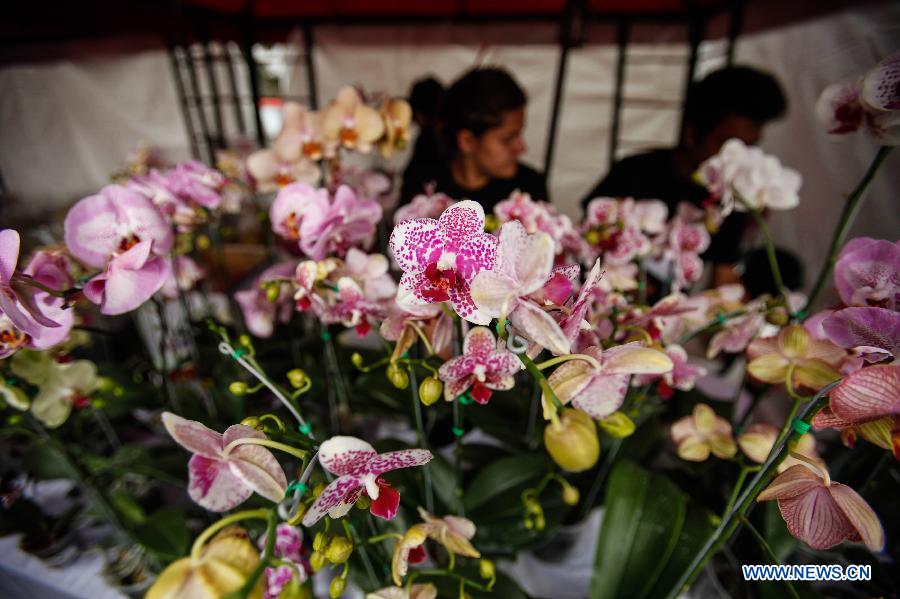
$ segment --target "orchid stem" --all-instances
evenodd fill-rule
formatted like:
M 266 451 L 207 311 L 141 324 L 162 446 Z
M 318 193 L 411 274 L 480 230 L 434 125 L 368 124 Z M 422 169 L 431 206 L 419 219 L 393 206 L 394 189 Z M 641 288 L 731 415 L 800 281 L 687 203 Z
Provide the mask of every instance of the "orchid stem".
M 538 370 L 544 370 L 552 366 L 571 360 L 582 360 L 592 365 L 595 369 L 600 370 L 600 365 L 595 358 L 585 354 L 567 354 L 569 355 L 558 356 L 535 365 Z
M 778 560 L 768 543 L 762 535 L 751 523 L 744 515 L 740 515 L 740 520 L 745 525 L 757 542 L 764 554 L 771 564 L 776 565 L 780 564 Z M 793 599 L 799 599 L 799 595 L 790 580 L 785 579 L 784 582 L 789 593 Z
M 399 540 L 403 538 L 403 535 L 399 533 L 386 533 L 375 536 L 367 538 L 367 543 L 372 544 L 384 541 L 390 539 L 395 539 Z
M 268 439 L 249 437 L 243 437 L 235 440 L 226 445 L 223 451 L 223 459 L 227 458 L 233 449 L 242 445 L 258 445 L 280 450 L 302 460 L 307 459 L 309 455 L 307 451 L 295 448 L 286 444 Z
M 749 212 L 756 222 L 764 238 L 765 247 L 770 269 L 776 286 L 787 307 L 787 296 L 775 251 L 774 243 L 766 222 L 759 210 L 751 206 L 735 188 L 732 191 L 735 198 Z
M 723 511 L 723 514 L 728 514 L 731 510 L 733 508 L 747 475 L 752 472 L 756 472 L 760 470 L 760 466 L 750 466 L 744 465 L 742 467 L 737 480 L 734 485 L 731 495 Z
M 202 532 L 196 539 L 192 546 L 190 556 L 192 561 L 196 563 L 199 559 L 203 548 L 206 543 L 211 537 L 222 529 L 231 524 L 242 520 L 257 519 L 271 519 L 275 510 L 268 508 L 260 508 L 253 510 L 245 510 L 232 514 L 221 519 L 214 523 Z
M 838 251 L 843 244 L 864 198 L 866 190 L 883 162 L 892 148 L 888 146 L 881 146 L 861 180 L 848 197 L 832 238 L 825 262 L 820 270 L 803 311 L 805 315 L 809 314 L 814 303 L 823 289 L 826 282 L 833 269 Z
M 536 364 L 525 353 L 517 354 L 517 356 L 540 387 L 543 393 L 551 402 L 557 411 L 561 411 L 564 407 L 562 403 L 558 398 L 548 381 Z
M 427 449 L 427 439 L 424 431 L 424 427 L 421 403 L 418 396 L 418 383 L 415 368 L 411 367 L 409 369 L 410 382 L 409 386 L 414 420 L 416 428 L 418 447 Z M 434 508 L 433 485 L 429 465 L 425 464 L 422 469 L 423 482 L 425 489 L 425 501 L 427 511 L 433 512 Z
M 683 345 L 692 339 L 702 334 L 708 330 L 729 320 L 747 314 L 746 310 L 741 309 L 722 314 L 713 319 L 700 327 L 685 334 L 679 339 L 678 344 Z
M 801 434 L 796 430 L 792 430 L 789 435 L 781 435 L 773 447 L 764 463 L 745 491 L 741 494 L 733 508 L 723 516 L 722 521 L 673 586 L 668 590 L 667 599 L 674 599 L 690 586 L 710 558 L 735 534 L 741 523 L 740 519 L 747 511 L 761 491 L 772 479 L 792 440 L 800 438 Z M 813 418 L 828 402 L 827 395 L 839 381 L 835 381 L 821 389 L 807 406 L 800 420 L 808 425 Z M 790 430 L 790 424 L 786 424 L 785 430 Z M 795 407 L 799 407 L 799 402 L 795 402 Z
M 436 354 L 433 347 L 427 337 L 422 330 L 421 327 L 414 323 L 410 322 L 406 325 L 411 327 L 416 333 L 425 346 L 429 356 Z

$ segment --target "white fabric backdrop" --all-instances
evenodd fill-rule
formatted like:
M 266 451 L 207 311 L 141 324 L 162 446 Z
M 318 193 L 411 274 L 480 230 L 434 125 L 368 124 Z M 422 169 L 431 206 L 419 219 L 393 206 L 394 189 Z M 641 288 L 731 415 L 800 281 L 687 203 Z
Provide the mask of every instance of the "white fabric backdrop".
M 98 189 L 141 141 L 160 148 L 169 160 L 183 159 L 190 154 L 168 56 L 162 49 L 122 55 L 0 67 L 0 173 L 16 200 L 8 212 L 37 216 L 59 209 Z M 900 5 L 881 4 L 740 38 L 737 61 L 775 71 L 785 85 L 791 106 L 788 117 L 769 128 L 762 146 L 804 174 L 801 207 L 770 219 L 777 242 L 799 253 L 813 278 L 846 194 L 851 190 L 875 152 L 876 145 L 861 135 L 836 144 L 827 138 L 816 121 L 812 108 L 819 91 L 829 82 L 866 70 L 877 58 L 897 49 L 900 27 Z M 476 63 L 503 65 L 513 71 L 529 94 L 525 160 L 539 167 L 543 162 L 558 50 L 552 43 L 553 26 L 324 27 L 316 29 L 316 60 L 320 101 L 329 98 L 344 83 L 358 83 L 369 89 L 404 94 L 415 79 L 431 72 L 446 82 Z M 588 45 L 571 52 L 550 188 L 554 202 L 566 213 L 578 216 L 577 202 L 606 169 L 615 49 L 608 45 Z M 661 28 L 658 43 L 629 46 L 626 97 L 680 99 L 685 73 L 678 59 L 688 52 L 683 44 L 665 43 L 674 34 Z M 900 152 L 889 157 L 851 234 L 896 239 L 899 232 Z M 678 110 L 628 106 L 622 121 L 623 151 L 675 142 L 679 115 Z M 703 44 L 698 75 L 720 66 L 724 43 L 714 41 Z M 294 69 L 288 82 L 290 91 L 305 92 L 305 74 Z M 518 43 L 492 44 L 494 39 L 514 40 Z M 670 66 L 660 65 L 655 57 L 670 61 Z

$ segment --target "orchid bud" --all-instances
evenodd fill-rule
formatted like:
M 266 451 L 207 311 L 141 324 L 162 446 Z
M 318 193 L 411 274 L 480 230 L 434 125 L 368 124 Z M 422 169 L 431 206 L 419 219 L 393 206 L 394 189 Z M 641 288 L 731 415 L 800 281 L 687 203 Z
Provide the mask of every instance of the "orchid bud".
M 228 388 L 231 393 L 236 396 L 240 397 L 246 395 L 248 392 L 249 387 L 245 382 L 239 381 L 235 381 L 230 384 Z
M 262 423 L 259 418 L 254 416 L 250 416 L 240 421 L 241 425 L 250 427 L 256 429 L 262 428 Z
M 332 580 L 329 587 L 329 595 L 332 599 L 336 599 L 341 596 L 345 588 L 346 582 L 344 578 L 338 577 Z
M 567 483 L 564 488 L 562 497 L 564 502 L 565 503 L 570 506 L 574 506 L 579 502 L 580 498 L 580 494 L 579 490 L 575 487 Z
M 104 409 L 107 405 L 105 401 L 101 399 L 92 399 L 91 402 L 91 406 L 96 409 Z
M 118 385 L 116 383 L 111 377 L 104 376 L 97 377 L 98 390 L 105 392 L 113 392 Z
M 353 550 L 353 544 L 347 537 L 341 536 L 336 536 L 331 539 L 325 551 L 325 556 L 331 563 L 336 565 L 344 563 L 350 556 Z
M 292 526 L 300 526 L 302 519 L 305 514 L 307 510 L 307 506 L 303 503 L 299 503 L 296 512 L 292 517 L 287 520 L 287 523 Z
M 439 379 L 432 377 L 427 377 L 421 382 L 419 389 L 419 396 L 420 400 L 424 405 L 429 406 L 435 403 L 441 396 L 443 392 L 443 384 Z
M 362 370 L 364 367 L 364 360 L 361 354 L 354 352 L 351 357 L 351 361 L 354 366 L 358 369 Z
M 496 574 L 495 565 L 491 560 L 485 559 L 481 559 L 479 566 L 479 573 L 482 579 L 491 579 L 495 578 Z
M 361 510 L 367 510 L 371 507 L 371 502 L 370 498 L 366 495 L 362 495 L 356 500 L 355 507 Z
M 781 327 L 785 326 L 789 321 L 789 316 L 787 311 L 784 307 L 778 306 L 779 307 L 774 307 L 768 310 L 765 317 L 767 322 L 773 325 Z
M 386 373 L 388 378 L 393 385 L 398 389 L 402 390 L 407 388 L 409 384 L 409 374 L 395 363 L 392 363 L 387 366 Z
M 310 380 L 308 375 L 301 369 L 295 368 L 287 372 L 287 378 L 292 387 L 298 389 L 308 384 Z
M 265 290 L 266 299 L 271 303 L 275 303 L 278 299 L 281 292 L 280 285 L 276 284 L 265 284 L 264 288 Z
M 591 417 L 581 410 L 566 408 L 561 414 L 558 422 L 553 422 L 545 428 L 544 435 L 545 446 L 553 459 L 560 467 L 571 472 L 580 472 L 590 469 L 597 463 L 600 453 L 600 447 L 596 427 Z
M 625 438 L 633 434 L 635 430 L 635 424 L 627 415 L 620 411 L 617 411 L 599 421 L 600 428 L 605 432 L 614 438 L 618 439 Z
M 321 552 L 327 545 L 328 540 L 328 536 L 323 532 L 318 532 L 315 536 L 313 542 L 313 550 Z
M 197 249 L 201 251 L 207 250 L 211 246 L 211 242 L 210 238 L 206 235 L 201 234 L 196 237 L 195 244 Z
M 314 551 L 310 556 L 310 564 L 314 572 L 318 572 L 320 570 L 325 566 L 326 562 L 326 558 L 324 554 L 318 551 Z
M 316 497 L 320 496 L 326 487 L 325 483 L 318 483 L 313 489 L 313 496 Z

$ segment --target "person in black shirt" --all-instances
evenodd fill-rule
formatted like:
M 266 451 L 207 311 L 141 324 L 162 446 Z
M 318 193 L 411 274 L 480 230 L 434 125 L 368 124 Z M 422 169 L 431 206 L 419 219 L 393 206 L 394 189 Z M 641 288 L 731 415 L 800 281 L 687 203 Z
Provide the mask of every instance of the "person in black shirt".
M 765 124 L 785 114 L 786 102 L 782 88 L 772 75 L 747 67 L 730 67 L 712 73 L 689 89 L 685 105 L 683 133 L 679 145 L 675 148 L 655 150 L 626 158 L 614 164 L 609 172 L 582 201 L 583 208 L 595 197 L 632 197 L 636 199 L 660 199 L 668 205 L 670 216 L 674 214 L 679 202 L 685 201 L 700 206 L 710 193 L 693 179 L 693 175 L 703 161 L 716 154 L 727 139 L 738 138 L 751 146 L 759 142 Z M 712 238 L 710 246 L 702 257 L 713 264 L 713 285 L 740 281 L 733 267 L 741 258 L 740 243 L 749 220 L 746 214 L 735 212 L 725 219 Z
M 423 167 L 418 173 L 405 173 L 401 202 L 407 202 L 433 184 L 433 191 L 443 193 L 454 199 L 469 199 L 479 202 L 487 212 L 516 190 L 530 194 L 534 200 L 549 200 L 544 175 L 517 161 L 527 148 L 522 137 L 527 99 L 523 90 L 505 70 L 497 68 L 476 68 L 466 73 L 449 88 L 443 97 L 439 130 L 445 160 L 438 164 Z

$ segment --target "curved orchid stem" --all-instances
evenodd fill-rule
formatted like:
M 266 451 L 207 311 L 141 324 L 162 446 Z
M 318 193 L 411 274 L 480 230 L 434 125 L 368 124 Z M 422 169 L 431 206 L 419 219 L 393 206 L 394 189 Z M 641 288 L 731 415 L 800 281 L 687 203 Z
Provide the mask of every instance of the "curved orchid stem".
M 242 520 L 255 519 L 267 519 L 275 512 L 269 508 L 261 508 L 253 510 L 246 510 L 234 513 L 221 519 L 214 523 L 202 532 L 196 539 L 192 546 L 190 556 L 193 562 L 198 561 L 203 547 L 212 536 L 222 529 L 231 524 Z
M 226 445 L 223 451 L 223 459 L 228 457 L 232 450 L 242 445 L 257 445 L 281 450 L 302 460 L 308 459 L 308 452 L 304 450 L 298 449 L 288 445 L 268 439 L 249 437 L 237 439 Z
M 683 345 L 692 339 L 700 335 L 718 325 L 722 324 L 728 320 L 742 316 L 748 313 L 746 310 L 741 309 L 722 314 L 711 320 L 700 327 L 685 334 L 679 339 L 678 344 Z
M 427 438 L 425 434 L 421 402 L 418 395 L 418 382 L 414 367 L 408 369 L 410 380 L 409 388 L 410 390 L 410 401 L 412 405 L 413 414 L 416 430 L 418 447 L 427 449 Z M 434 501 L 433 484 L 428 463 L 422 467 L 423 481 L 425 489 L 425 497 L 426 509 L 430 512 L 434 512 Z M 422 360 L 423 364 L 434 372 L 435 378 L 437 378 L 437 372 L 427 365 Z
M 736 189 L 732 188 L 732 192 L 736 200 L 751 214 L 764 237 L 765 247 L 770 269 L 776 286 L 780 295 L 784 300 L 787 306 L 787 296 L 775 251 L 774 243 L 765 220 L 759 211 L 750 205 Z
M 557 411 L 561 411 L 564 406 L 557 396 L 546 378 L 536 364 L 526 354 L 522 353 L 517 355 L 529 373 L 537 382 L 544 394 L 551 402 Z
M 874 158 L 863 177 L 847 199 L 839 221 L 832 238 L 825 262 L 820 270 L 806 304 L 802 311 L 805 315 L 809 314 L 812 307 L 821 292 L 833 269 L 839 248 L 843 245 L 852 223 L 859 209 L 866 190 L 883 162 L 892 148 L 888 146 L 882 146 Z
M 722 514 L 727 514 L 732 509 L 745 480 L 747 475 L 752 472 L 756 472 L 760 470 L 760 466 L 750 466 L 744 465 L 742 468 L 725 508 Z
M 305 420 L 297 409 L 282 390 L 263 373 L 261 369 L 257 369 L 255 365 L 255 359 L 252 363 L 233 348 L 228 341 L 224 340 L 220 342 L 218 347 L 220 352 L 231 357 L 267 387 L 281 402 L 291 413 L 297 421 L 300 426 L 304 428 L 309 428 Z
M 54 297 L 63 298 L 67 298 L 67 293 L 71 290 L 58 290 L 50 288 L 28 275 L 20 273 L 15 273 L 14 278 L 23 282 L 27 285 L 34 287 L 49 294 Z
M 568 354 L 570 355 L 559 356 L 540 363 L 535 365 L 538 370 L 544 370 L 552 366 L 571 360 L 581 360 L 587 362 L 592 365 L 595 369 L 600 370 L 601 367 L 597 360 L 591 356 L 584 354 Z
M 789 435 L 782 436 L 774 445 L 760 470 L 736 502 L 735 506 L 724 515 L 720 524 L 679 578 L 668 591 L 667 599 L 673 599 L 690 586 L 710 558 L 734 535 L 741 523 L 741 519 L 753 503 L 755 499 L 776 474 L 777 467 L 786 455 L 791 442 L 802 435 L 796 430 L 792 430 Z M 839 381 L 835 381 L 821 389 L 809 403 L 800 420 L 808 425 L 813 418 L 828 402 L 828 394 Z
M 413 329 L 423 343 L 427 351 L 429 356 L 434 355 L 435 353 L 434 349 L 421 327 L 415 323 L 409 322 L 405 325 Z

